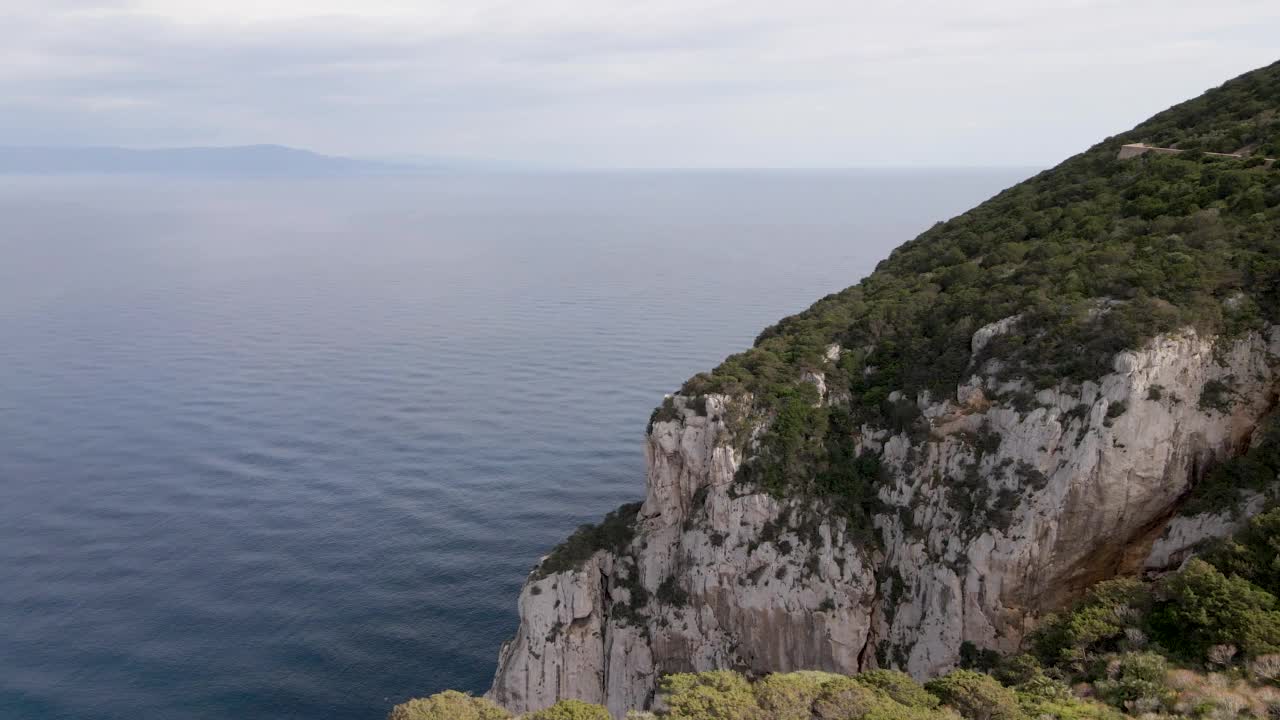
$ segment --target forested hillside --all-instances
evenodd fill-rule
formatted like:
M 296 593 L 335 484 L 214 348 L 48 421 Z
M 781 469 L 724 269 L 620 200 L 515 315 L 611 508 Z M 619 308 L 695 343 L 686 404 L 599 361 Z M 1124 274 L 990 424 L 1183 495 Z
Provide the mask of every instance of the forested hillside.
M 1280 313 L 1280 165 L 1263 159 L 1280 155 L 1280 63 L 1249 73 L 1157 115 L 1129 132 L 1108 139 L 899 247 L 866 279 L 763 331 L 753 348 L 686 382 L 683 395 L 752 393 L 757 411 L 771 422 L 753 461 L 742 467 L 743 477 L 782 494 L 810 492 L 837 497 L 856 520 L 864 521 L 876 477 L 875 459 L 854 457 L 851 439 L 861 424 L 924 432 L 917 407 L 918 393 L 948 396 L 972 369 L 970 341 L 976 329 L 1005 318 L 1017 318 L 1012 331 L 993 338 L 977 361 L 999 357 L 1001 377 L 1027 380 L 1026 389 L 999 400 L 1027 407 L 1031 390 L 1095 378 L 1108 371 L 1115 352 L 1136 347 L 1157 333 L 1190 327 L 1204 333 L 1234 334 L 1275 321 Z M 826 389 L 849 402 L 817 406 L 813 384 L 803 381 L 805 372 L 822 368 L 830 345 L 843 347 L 836 372 L 825 372 Z M 1185 153 L 1117 160 L 1120 146 L 1136 142 L 1187 149 Z M 1245 159 L 1211 157 L 1195 150 L 1242 153 Z M 655 420 L 670 416 L 670 404 L 655 411 Z
M 520 629 L 503 649 L 489 698 L 538 720 L 589 716 L 600 709 L 563 703 L 570 698 L 598 702 L 615 716 L 650 708 L 675 720 L 848 720 L 961 716 L 967 720 L 1110 718 L 1123 713 L 1215 718 L 1280 717 L 1280 607 L 1280 509 L 1280 162 L 1280 63 L 1241 76 L 1061 163 L 900 246 L 866 279 L 761 332 L 753 348 L 692 379 L 653 412 L 646 438 L 646 496 L 575 533 L 539 563 L 519 596 Z M 1181 151 L 1118 158 L 1120 147 L 1139 142 Z M 494 710 L 482 701 L 450 696 L 481 713 Z

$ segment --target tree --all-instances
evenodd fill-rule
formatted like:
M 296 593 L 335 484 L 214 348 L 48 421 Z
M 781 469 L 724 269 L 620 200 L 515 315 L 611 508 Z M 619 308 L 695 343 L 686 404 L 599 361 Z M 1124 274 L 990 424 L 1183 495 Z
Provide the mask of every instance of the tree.
M 1041 658 L 1048 665 L 1063 666 L 1077 673 L 1083 671 L 1085 662 L 1091 655 L 1122 649 L 1128 637 L 1128 631 L 1140 624 L 1152 601 L 1149 585 L 1133 578 L 1119 578 L 1095 585 L 1069 613 L 1047 616 L 1033 637 L 1033 644 Z
M 1249 657 L 1280 652 L 1280 612 L 1275 611 L 1276 597 L 1238 576 L 1227 577 L 1216 568 L 1203 560 L 1196 558 L 1190 561 L 1183 570 L 1166 578 L 1160 585 L 1161 600 L 1151 614 L 1152 635 L 1169 649 L 1188 659 L 1203 660 L 1211 646 L 1228 644 L 1237 646 Z

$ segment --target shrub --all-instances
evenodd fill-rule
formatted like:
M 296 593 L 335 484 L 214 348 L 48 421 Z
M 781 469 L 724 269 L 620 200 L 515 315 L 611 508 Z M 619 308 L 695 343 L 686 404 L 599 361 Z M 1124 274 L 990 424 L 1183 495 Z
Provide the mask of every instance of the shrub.
M 1165 681 L 1169 666 L 1163 656 L 1152 652 L 1139 653 L 1126 653 L 1113 660 L 1108 669 L 1108 678 L 1095 684 L 1100 696 L 1112 705 L 1136 714 L 1159 711 L 1173 700 L 1173 694 Z
M 1039 720 L 1123 720 L 1124 715 L 1114 708 L 1097 702 L 1074 697 L 1069 688 L 1060 683 L 1042 676 L 1031 683 L 1031 688 L 1017 690 L 1016 693 L 1020 706 L 1026 716 Z
M 1232 661 L 1238 653 L 1236 646 L 1229 644 L 1220 644 L 1209 647 L 1206 653 L 1206 658 L 1210 664 L 1218 666 L 1227 666 L 1232 664 Z
M 884 697 L 874 689 L 853 678 L 844 677 L 825 684 L 819 696 L 813 704 L 813 716 L 820 720 L 847 720 L 862 718 L 885 701 Z
M 1249 674 L 1257 681 L 1262 682 L 1273 682 L 1280 679 L 1280 654 L 1270 654 L 1266 655 L 1262 655 L 1249 662 L 1248 667 Z
M 1117 401 L 1109 404 L 1105 416 L 1105 424 L 1110 425 L 1112 421 L 1127 412 L 1128 406 L 1126 401 Z
M 656 597 L 662 602 L 677 607 L 683 607 L 688 605 L 689 600 L 689 596 L 688 592 L 681 588 L 676 577 L 672 575 L 666 578 L 660 585 L 656 592 Z
M 884 669 L 866 671 L 856 676 L 857 681 L 883 692 L 893 700 L 908 707 L 930 709 L 938 707 L 940 700 L 915 681 L 911 676 L 899 671 Z
M 1186 670 L 1174 670 L 1167 677 L 1167 683 L 1175 694 L 1171 709 L 1175 713 L 1186 716 L 1195 716 L 1209 720 L 1232 720 L 1236 718 L 1262 718 L 1275 717 L 1275 709 L 1280 706 L 1280 692 L 1273 686 L 1253 684 L 1231 673 L 1216 673 L 1204 674 Z
M 1274 415 L 1259 429 L 1260 439 L 1244 453 L 1231 458 L 1215 466 L 1194 488 L 1180 512 L 1185 515 L 1211 512 L 1236 511 L 1242 503 L 1242 492 L 1246 490 L 1263 491 L 1274 482 L 1280 470 L 1280 415 Z M 1251 561 L 1263 560 L 1252 568 L 1262 572 L 1257 576 L 1249 568 L 1231 569 L 1274 592 L 1280 592 L 1280 566 L 1275 565 L 1276 547 L 1280 547 L 1280 512 L 1274 512 L 1269 531 L 1265 526 L 1258 528 L 1263 546 L 1267 545 L 1266 536 L 1276 545 L 1264 550 L 1261 558 L 1254 556 Z
M 549 553 L 535 570 L 534 578 L 543 578 L 555 573 L 581 569 L 585 562 L 599 550 L 609 550 L 617 553 L 627 546 L 635 537 L 635 523 L 642 503 L 633 503 L 624 505 L 609 513 L 598 525 L 588 524 L 580 526 L 573 534 Z
M 925 684 L 927 690 L 968 720 L 1024 720 L 1025 716 L 1014 693 L 990 676 L 969 670 L 958 670 Z
M 1243 531 L 1208 555 L 1208 560 L 1225 574 L 1242 576 L 1272 594 L 1280 593 L 1280 507 L 1254 517 Z M 1277 471 L 1271 469 L 1270 478 L 1275 479 Z M 1280 460 L 1275 465 L 1280 469 Z M 1280 451 L 1280 443 L 1275 448 Z
M 611 714 L 602 706 L 573 699 L 565 699 L 548 708 L 526 715 L 523 720 L 612 720 Z
M 1234 388 L 1229 382 L 1213 379 L 1205 382 L 1198 403 L 1199 408 L 1203 410 L 1213 409 L 1221 413 L 1226 413 L 1230 411 L 1235 394 Z
M 1216 645 L 1235 645 L 1249 657 L 1280 652 L 1280 613 L 1275 610 L 1276 598 L 1239 576 L 1226 577 L 1217 569 L 1203 560 L 1196 558 L 1188 562 L 1183 570 L 1164 579 L 1159 587 L 1162 600 L 1151 613 L 1151 624 L 1154 637 L 1175 653 L 1190 660 L 1201 661 L 1205 659 L 1210 648 Z
M 961 642 L 960 651 L 960 668 L 965 669 L 970 669 L 982 672 L 989 672 L 999 663 L 1001 656 L 995 651 L 985 648 L 979 648 L 971 641 L 966 641 Z
M 1065 702 L 1074 698 L 1070 688 L 1063 682 L 1050 678 L 1042 673 L 1039 673 L 1017 686 L 1016 690 L 1020 698 L 1027 697 L 1050 702 Z
M 762 720 L 751 686 L 740 674 L 730 671 L 722 670 L 698 673 L 684 673 L 669 675 L 662 680 L 661 690 L 672 717 L 682 720 Z
M 1020 654 L 1004 658 L 997 663 L 992 673 L 995 678 L 1003 684 L 1010 687 L 1023 685 L 1043 676 L 1043 669 L 1041 663 L 1033 656 L 1029 654 Z
M 810 672 L 796 672 L 798 673 L 772 674 L 755 683 L 754 692 L 757 704 L 768 720 L 810 720 L 812 716 L 812 706 L 822 691 L 824 684 L 839 676 Z
M 1047 616 L 1033 636 L 1033 645 L 1043 661 L 1048 665 L 1062 667 L 1074 673 L 1084 673 L 1086 661 L 1093 655 L 1124 649 L 1131 635 L 1128 631 L 1139 628 L 1152 601 L 1151 590 L 1147 584 L 1131 578 L 1121 578 L 1097 584 L 1087 592 L 1084 598 L 1067 614 Z
M 510 714 L 490 701 L 450 690 L 436 694 L 424 699 L 413 699 L 395 706 L 388 715 L 388 720 L 509 720 Z

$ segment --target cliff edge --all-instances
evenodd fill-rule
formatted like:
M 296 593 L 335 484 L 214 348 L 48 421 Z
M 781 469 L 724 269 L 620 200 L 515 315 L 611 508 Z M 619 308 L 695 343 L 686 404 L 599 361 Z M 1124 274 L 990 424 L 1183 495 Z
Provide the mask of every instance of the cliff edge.
M 646 498 L 582 529 L 540 562 L 519 595 L 519 632 L 502 650 L 490 697 L 519 714 L 571 697 L 604 704 L 616 715 L 653 704 L 658 679 L 668 673 L 727 668 L 754 674 L 816 668 L 844 673 L 891 666 L 925 678 L 956 667 L 965 648 L 1012 652 L 1045 613 L 1061 608 L 1101 579 L 1177 568 L 1202 542 L 1231 532 L 1275 498 L 1276 477 L 1240 479 L 1219 469 L 1267 436 L 1280 385 L 1280 171 L 1260 160 L 1280 148 L 1280 64 L 1247 74 L 1076 156 L 902 246 L 866 280 L 765 331 L 752 349 L 693 379 L 655 411 L 645 440 Z M 1188 151 L 1120 160 L 1117 149 L 1137 141 Z

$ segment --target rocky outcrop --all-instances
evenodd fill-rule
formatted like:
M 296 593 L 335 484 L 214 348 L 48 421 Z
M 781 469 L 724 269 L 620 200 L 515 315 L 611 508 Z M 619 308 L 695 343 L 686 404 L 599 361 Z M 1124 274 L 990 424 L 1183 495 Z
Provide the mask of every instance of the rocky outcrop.
M 1258 423 L 1274 406 L 1280 330 L 1220 342 L 1188 332 L 1157 337 L 1142 349 L 1116 355 L 1113 372 L 1096 381 L 1038 391 L 997 380 L 998 360 L 985 361 L 950 399 L 916 398 L 929 431 L 899 432 L 864 425 L 856 441 L 860 449 L 878 454 L 885 472 L 873 537 L 863 537 L 817 500 L 781 500 L 735 481 L 737 469 L 761 425 L 750 418 L 751 397 L 709 396 L 697 403 L 676 396 L 677 418 L 654 423 L 646 439 L 647 490 L 632 542 L 619 552 L 598 551 L 581 569 L 531 578 L 520 594 L 520 629 L 503 650 L 490 696 L 516 712 L 529 711 L 569 696 L 606 704 L 615 715 L 652 704 L 657 679 L 668 672 L 722 668 L 759 672 L 813 669 L 853 672 L 876 666 L 897 666 L 923 677 L 955 666 L 962 642 L 1002 651 L 1015 650 L 1038 616 L 1063 605 L 1099 579 L 1178 564 L 1199 541 L 1231 525 L 1224 520 L 1175 518 L 1188 491 L 1212 464 L 1247 447 Z M 990 339 L 1017 321 L 982 328 L 972 342 L 976 357 Z M 1229 401 L 1200 402 L 1207 389 L 1230 388 Z M 808 380 L 825 393 L 821 371 Z M 838 347 L 826 355 L 832 364 L 841 356 Z
M 1144 563 L 1143 570 L 1159 572 L 1178 567 L 1209 541 L 1233 535 L 1248 525 L 1248 521 L 1265 509 L 1268 495 L 1261 493 L 1246 493 L 1239 506 L 1225 509 L 1221 511 L 1174 517 L 1165 527 L 1160 537 L 1156 539 Z
M 681 419 L 655 423 L 647 438 L 648 491 L 639 515 L 636 539 L 624 553 L 598 552 L 582 569 L 533 579 L 520 592 L 520 631 L 503 649 L 491 697 L 519 713 L 571 696 L 607 705 L 615 714 L 650 705 L 659 675 L 686 670 L 732 667 L 757 670 L 823 667 L 854 669 L 865 665 L 877 590 L 871 562 L 861 544 L 848 537 L 842 520 L 829 520 L 798 503 L 783 503 L 763 493 L 745 492 L 734 483 L 739 458 L 728 442 L 731 399 L 712 395 L 700 415 L 681 397 L 674 398 Z

